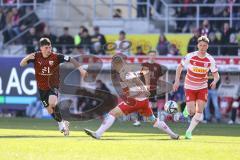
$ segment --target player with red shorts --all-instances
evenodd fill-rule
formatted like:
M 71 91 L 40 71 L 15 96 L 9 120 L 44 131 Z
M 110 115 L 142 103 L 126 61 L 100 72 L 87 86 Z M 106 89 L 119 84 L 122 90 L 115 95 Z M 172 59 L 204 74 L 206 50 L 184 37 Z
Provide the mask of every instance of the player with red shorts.
M 33 63 L 34 65 L 35 72 L 35 76 L 37 83 L 38 91 L 39 89 L 40 98 L 44 106 L 47 110 L 58 123 L 59 127 L 59 129 L 65 136 L 69 135 L 69 122 L 63 120 L 58 106 L 57 107 L 58 95 L 58 90 L 60 81 L 59 78 L 59 66 L 61 63 L 68 62 L 72 63 L 76 68 L 78 68 L 82 76 L 84 77 L 88 74 L 87 73 L 74 58 L 70 58 L 69 56 L 65 56 L 61 54 L 57 54 L 53 52 L 52 53 L 52 48 L 50 40 L 47 38 L 41 38 L 39 43 L 40 47 L 40 51 L 27 55 L 20 63 L 20 66 L 25 66 L 29 63 Z
M 108 113 L 100 127 L 95 132 L 88 129 L 84 129 L 87 134 L 92 137 L 96 139 L 100 139 L 104 132 L 111 127 L 117 117 L 118 117 L 130 114 L 130 113 L 137 112 L 142 115 L 148 117 L 149 120 L 154 124 L 153 126 L 158 128 L 162 130 L 168 134 L 173 139 L 178 139 L 179 137 L 178 135 L 171 131 L 171 130 L 165 123 L 165 122 L 159 120 L 159 118 L 155 118 L 155 117 L 149 104 L 148 96 L 150 94 L 147 88 L 139 78 L 138 79 L 137 73 L 131 71 L 130 67 L 126 67 L 127 65 L 124 59 L 119 55 L 113 57 L 113 59 L 112 63 L 113 69 L 119 77 L 119 82 L 121 93 L 121 97 L 125 100 L 119 104 L 113 109 Z
M 150 50 L 148 53 L 149 59 L 146 63 L 145 61 L 142 65 L 141 78 L 145 85 L 149 85 L 150 91 L 149 102 L 150 100 L 152 108 L 157 108 L 157 100 L 163 95 L 158 96 L 157 93 L 157 85 L 159 80 L 161 76 L 163 76 L 166 71 L 166 69 L 158 63 L 156 63 L 156 59 L 157 51 L 153 50 Z M 140 126 L 140 121 L 138 121 L 138 114 L 136 118 L 134 121 L 133 125 L 136 126 Z M 149 82 L 148 82 L 145 80 L 143 71 L 149 71 L 146 73 L 149 77 Z
M 194 116 L 193 117 L 189 126 L 189 127 L 186 132 L 185 137 L 187 139 L 191 139 L 192 137 L 192 132 L 199 122 L 203 120 L 203 111 L 206 105 L 207 98 L 208 94 L 208 75 L 209 69 L 212 73 L 214 78 L 214 80 L 210 85 L 212 89 L 214 89 L 219 79 L 218 69 L 217 69 L 215 61 L 213 57 L 209 54 L 207 52 L 209 40 L 206 36 L 201 36 L 198 40 L 198 51 L 187 54 L 183 60 L 182 60 L 177 69 L 176 72 L 175 82 L 173 86 L 173 91 L 177 91 L 179 84 L 180 76 L 184 66 L 185 67 L 187 68 L 187 74 L 186 74 L 184 86 L 185 90 L 186 102 L 187 110 L 190 116 Z

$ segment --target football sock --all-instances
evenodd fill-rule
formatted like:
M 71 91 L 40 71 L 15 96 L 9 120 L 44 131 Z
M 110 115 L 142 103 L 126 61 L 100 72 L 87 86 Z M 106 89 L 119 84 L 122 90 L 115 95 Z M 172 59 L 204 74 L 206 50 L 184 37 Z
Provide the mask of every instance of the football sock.
M 98 136 L 102 136 L 102 135 L 105 131 L 111 127 L 115 120 L 116 119 L 113 115 L 109 114 L 108 114 L 99 128 L 96 132 L 96 133 Z
M 159 119 L 155 122 L 154 127 L 156 127 L 160 129 L 166 133 L 171 136 L 175 136 L 176 135 L 167 125 L 164 121 L 160 121 Z
M 197 126 L 199 122 L 203 120 L 203 114 L 201 113 L 196 113 L 193 117 L 187 130 L 187 132 L 192 132 L 196 126 Z
M 60 110 L 57 104 L 54 109 L 54 112 L 51 114 L 54 119 L 58 122 L 61 122 L 63 120 L 61 115 Z

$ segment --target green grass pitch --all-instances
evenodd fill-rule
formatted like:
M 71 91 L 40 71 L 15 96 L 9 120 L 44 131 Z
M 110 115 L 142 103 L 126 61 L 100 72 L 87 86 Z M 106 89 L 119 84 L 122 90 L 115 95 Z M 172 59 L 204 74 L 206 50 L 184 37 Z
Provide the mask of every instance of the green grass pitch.
M 133 127 L 131 122 L 116 122 L 110 130 L 104 134 L 102 140 L 96 140 L 89 137 L 83 132 L 83 128 L 87 128 L 95 130 L 101 123 L 97 121 L 77 122 L 71 122 L 71 132 L 69 137 L 64 137 L 57 129 L 56 123 L 52 120 L 43 120 L 19 118 L 0 118 L 0 160 L 96 160 L 180 160 L 236 160 L 240 160 L 240 125 L 208 124 L 201 124 L 198 126 L 193 134 L 193 140 L 185 140 L 183 136 L 187 124 L 177 123 L 171 123 L 169 124 L 172 129 L 181 135 L 181 140 L 178 141 L 169 139 L 167 135 L 155 128 L 152 128 L 151 124 L 145 123 L 140 127 Z

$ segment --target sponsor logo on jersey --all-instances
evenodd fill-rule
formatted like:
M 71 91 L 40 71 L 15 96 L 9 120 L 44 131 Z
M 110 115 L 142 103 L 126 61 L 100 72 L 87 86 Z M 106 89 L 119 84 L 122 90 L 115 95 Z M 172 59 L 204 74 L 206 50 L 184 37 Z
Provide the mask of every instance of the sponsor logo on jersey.
M 208 63 L 204 63 L 204 67 L 208 67 Z
M 197 73 L 205 73 L 209 70 L 207 69 L 200 68 L 196 67 L 193 67 L 193 71 Z

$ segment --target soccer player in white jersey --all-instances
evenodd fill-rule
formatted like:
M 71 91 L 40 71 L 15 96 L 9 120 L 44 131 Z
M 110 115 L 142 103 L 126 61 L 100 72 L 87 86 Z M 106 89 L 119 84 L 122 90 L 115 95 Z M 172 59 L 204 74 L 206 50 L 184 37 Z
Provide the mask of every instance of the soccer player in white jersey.
M 192 132 L 199 122 L 203 120 L 203 111 L 206 104 L 208 93 L 208 73 L 210 69 L 214 77 L 214 81 L 210 85 L 212 89 L 214 89 L 219 79 L 218 69 L 217 69 L 215 60 L 211 55 L 207 53 L 208 46 L 209 40 L 206 36 L 202 36 L 198 38 L 198 42 L 197 46 L 199 51 L 192 52 L 187 54 L 178 66 L 176 71 L 175 82 L 173 86 L 173 91 L 177 91 L 179 86 L 180 76 L 183 69 L 185 66 L 187 69 L 187 73 L 185 79 L 184 87 L 185 91 L 186 101 L 187 110 L 190 116 L 193 116 L 188 129 L 185 134 L 186 139 L 192 139 Z
M 100 139 L 104 132 L 112 126 L 116 118 L 122 116 L 127 115 L 134 112 L 137 112 L 144 116 L 148 117 L 149 121 L 153 122 L 153 127 L 159 128 L 160 129 L 166 133 L 173 139 L 179 139 L 179 135 L 174 133 L 167 125 L 164 121 L 160 121 L 159 118 L 155 118 L 155 117 L 150 106 L 148 97 L 150 94 L 147 88 L 137 76 L 136 73 L 130 71 L 126 66 L 125 60 L 120 56 L 116 55 L 118 56 L 114 56 L 113 61 L 113 68 L 116 73 L 116 76 L 118 76 L 120 81 L 121 91 L 123 95 L 120 97 L 126 100 L 125 101 L 118 104 L 115 108 L 111 110 L 105 118 L 100 127 L 95 132 L 88 129 L 84 129 L 85 132 L 90 136 L 96 139 Z M 134 86 L 136 87 L 131 87 Z M 124 96 L 125 98 L 122 97 Z

